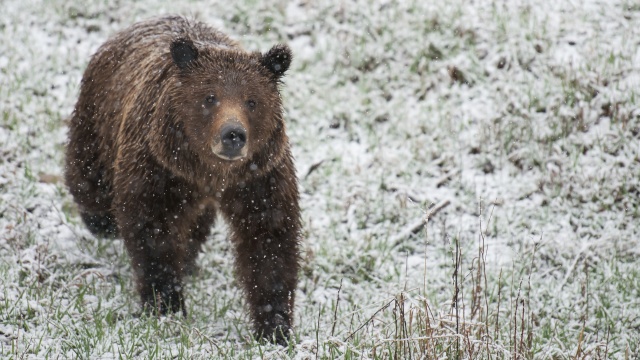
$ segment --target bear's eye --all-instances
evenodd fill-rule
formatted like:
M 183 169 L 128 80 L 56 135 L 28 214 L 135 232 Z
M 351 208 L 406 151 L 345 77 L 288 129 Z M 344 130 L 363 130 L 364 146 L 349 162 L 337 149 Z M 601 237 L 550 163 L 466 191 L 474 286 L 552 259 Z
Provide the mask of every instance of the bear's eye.
M 210 104 L 214 104 L 216 101 L 215 95 L 211 94 L 206 97 L 206 102 Z
M 247 104 L 250 109 L 254 109 L 256 106 L 256 102 L 253 100 L 249 100 L 248 99 Z

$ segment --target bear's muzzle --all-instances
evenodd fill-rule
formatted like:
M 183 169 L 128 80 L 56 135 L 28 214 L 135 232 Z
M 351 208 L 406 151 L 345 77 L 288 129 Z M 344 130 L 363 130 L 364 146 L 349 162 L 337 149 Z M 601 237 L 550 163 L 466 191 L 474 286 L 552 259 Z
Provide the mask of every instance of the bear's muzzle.
M 247 133 L 244 127 L 239 122 L 229 122 L 220 129 L 219 137 L 212 149 L 217 156 L 226 160 L 236 160 L 245 157 L 247 154 Z

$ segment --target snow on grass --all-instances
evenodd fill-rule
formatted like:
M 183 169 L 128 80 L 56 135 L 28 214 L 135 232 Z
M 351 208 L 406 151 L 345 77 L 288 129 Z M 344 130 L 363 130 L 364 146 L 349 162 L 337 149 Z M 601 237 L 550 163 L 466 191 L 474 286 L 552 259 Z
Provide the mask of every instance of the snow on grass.
M 640 86 L 640 7 L 632 1 L 376 1 L 176 2 L 142 1 L 125 5 L 116 1 L 4 0 L 0 20 L 0 355 L 15 358 L 346 358 L 581 358 L 624 359 L 640 357 L 640 199 L 640 112 L 637 93 Z M 175 316 L 157 318 L 141 316 L 126 254 L 121 239 L 95 239 L 82 225 L 62 179 L 65 121 L 74 106 L 83 70 L 92 54 L 110 35 L 136 21 L 164 13 L 183 13 L 219 27 L 251 50 L 266 50 L 276 42 L 288 42 L 296 56 L 283 88 L 289 132 L 297 162 L 305 227 L 304 264 L 297 296 L 295 342 L 288 348 L 255 344 L 235 279 L 225 227 L 219 223 L 199 260 L 200 270 L 187 285 L 188 320 Z M 430 214 L 426 228 L 420 224 Z

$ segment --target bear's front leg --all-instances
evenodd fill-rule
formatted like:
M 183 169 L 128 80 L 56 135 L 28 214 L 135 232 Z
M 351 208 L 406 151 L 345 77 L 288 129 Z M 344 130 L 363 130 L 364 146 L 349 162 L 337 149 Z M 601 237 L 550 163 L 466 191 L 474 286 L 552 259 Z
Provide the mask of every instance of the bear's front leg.
M 300 215 L 297 186 L 293 166 L 280 168 L 265 176 L 225 191 L 222 197 L 221 208 L 231 227 L 233 241 L 235 245 L 237 273 L 246 295 L 257 336 L 284 345 L 288 341 L 292 325 L 294 301 L 299 265 L 299 247 Z
M 180 186 L 170 179 L 153 176 L 154 182 L 142 181 L 141 177 L 127 182 L 123 182 L 114 200 L 115 216 L 126 246 L 137 281 L 137 286 L 144 309 L 161 314 L 181 311 L 186 317 L 186 309 L 184 304 L 182 278 L 185 271 L 191 264 L 185 263 L 193 260 L 188 256 L 188 227 L 185 220 L 187 216 L 183 207 L 186 202 L 181 196 Z

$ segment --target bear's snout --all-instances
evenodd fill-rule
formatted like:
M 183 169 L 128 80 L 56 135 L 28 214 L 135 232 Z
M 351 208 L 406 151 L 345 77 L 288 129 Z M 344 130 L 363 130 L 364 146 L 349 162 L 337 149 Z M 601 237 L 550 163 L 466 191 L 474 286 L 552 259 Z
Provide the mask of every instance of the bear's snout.
M 222 128 L 220 137 L 223 146 L 223 150 L 230 152 L 237 151 L 243 148 L 245 144 L 246 140 L 246 131 L 238 124 L 233 124 L 231 125 L 227 125 Z
M 213 149 L 214 153 L 224 159 L 233 160 L 241 158 L 245 156 L 247 152 L 245 147 L 247 139 L 247 133 L 245 129 L 241 124 L 234 122 L 223 125 L 220 131 L 220 138 L 216 145 Z

